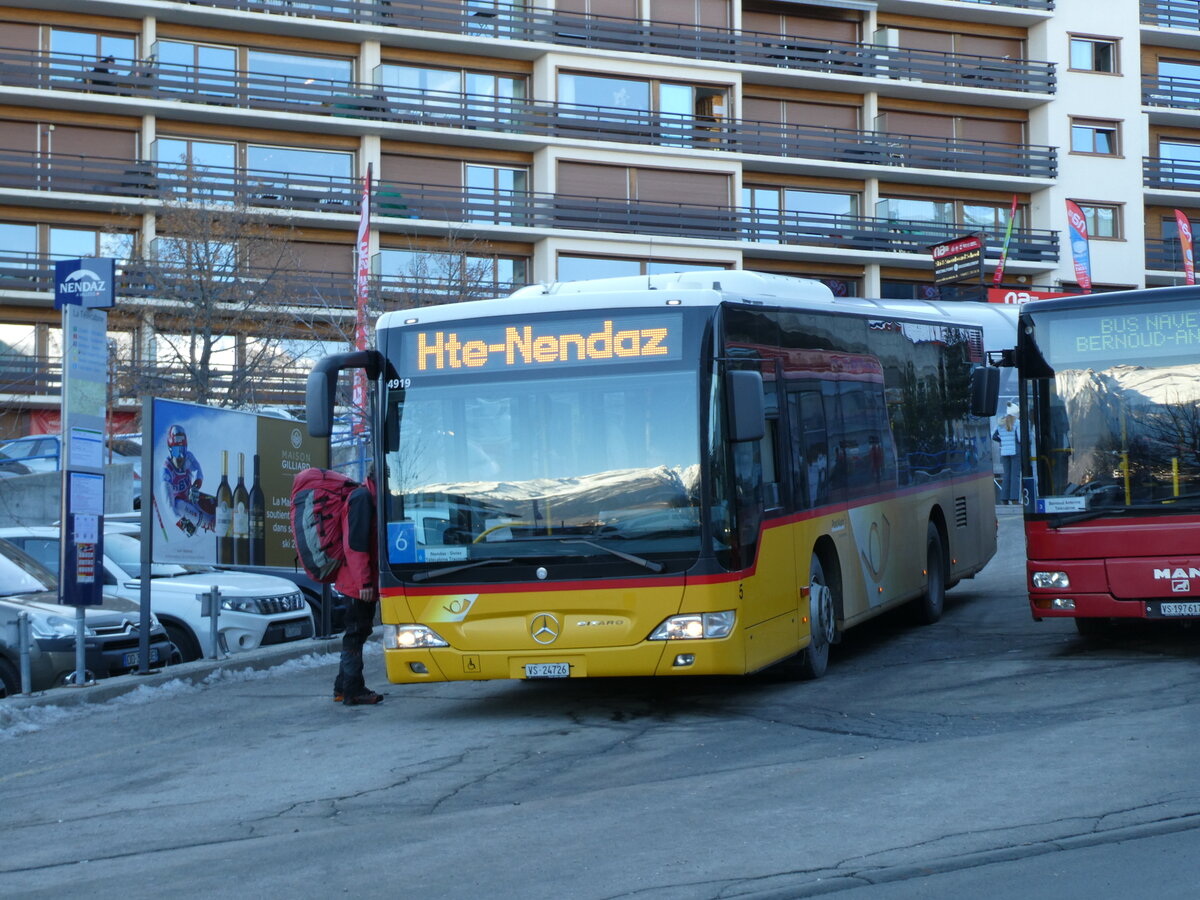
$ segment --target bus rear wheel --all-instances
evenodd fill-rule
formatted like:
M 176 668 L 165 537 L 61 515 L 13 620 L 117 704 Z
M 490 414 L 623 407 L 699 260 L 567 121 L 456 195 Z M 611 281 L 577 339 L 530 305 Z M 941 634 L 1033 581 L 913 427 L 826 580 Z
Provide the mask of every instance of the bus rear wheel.
M 941 617 L 944 609 L 947 580 L 946 562 L 941 533 L 932 521 L 927 525 L 926 564 L 927 582 L 924 594 L 914 602 L 913 613 L 917 623 L 926 625 L 936 623 Z
M 819 557 L 814 553 L 810 564 L 809 595 L 809 617 L 811 633 L 810 643 L 800 654 L 798 664 L 800 677 L 809 680 L 819 678 L 827 671 L 830 647 L 835 638 L 837 600 L 834 588 L 826 577 Z

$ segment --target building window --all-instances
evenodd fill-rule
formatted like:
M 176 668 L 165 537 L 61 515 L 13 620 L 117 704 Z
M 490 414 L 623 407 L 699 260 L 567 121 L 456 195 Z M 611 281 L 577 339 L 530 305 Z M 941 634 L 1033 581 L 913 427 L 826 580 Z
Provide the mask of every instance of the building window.
M 435 250 L 405 250 L 384 248 L 372 259 L 373 271 L 381 277 L 380 288 L 386 302 L 406 306 L 495 298 L 509 293 L 527 282 L 527 260 L 520 257 L 498 256 Z
M 1085 217 L 1089 238 L 1096 239 L 1119 240 L 1123 238 L 1123 233 L 1121 217 L 1121 207 L 1117 205 L 1078 203 L 1079 207 Z
M 1071 149 L 1072 153 L 1109 156 L 1116 156 L 1120 154 L 1119 123 L 1113 121 L 1072 118 L 1071 123 Z
M 48 230 L 48 245 L 50 255 L 58 259 L 101 257 L 113 258 L 119 264 L 131 259 L 135 242 L 133 233 L 102 232 L 90 229 L 81 229 L 50 226 Z
M 648 275 L 703 270 L 724 270 L 731 267 L 684 260 L 654 260 L 633 258 L 581 256 L 562 254 L 558 257 L 556 278 L 560 281 L 572 281 L 614 277 Z
M 742 192 L 742 204 L 748 214 L 748 224 L 753 228 L 747 239 L 773 243 L 781 234 L 822 236 L 831 234 L 831 230 L 845 226 L 845 218 L 856 218 L 858 213 L 858 194 L 838 193 L 770 186 L 745 186 Z
M 1118 73 L 1117 41 L 1113 39 L 1072 36 L 1070 40 L 1070 66 L 1071 70 L 1114 74 Z
M 509 222 L 513 220 L 514 209 L 526 203 L 527 174 L 526 169 L 473 164 L 464 164 L 464 181 L 467 192 L 466 204 L 468 212 L 466 220 L 474 222 Z
M 571 114 L 591 120 L 619 124 L 642 121 L 648 114 L 657 113 L 662 134 L 661 144 L 668 146 L 689 146 L 697 140 L 703 141 L 711 138 L 710 128 L 725 120 L 727 105 L 727 89 L 719 86 L 701 86 L 679 83 L 560 72 L 558 79 L 558 99 L 564 107 L 587 108 Z
M 398 100 L 419 103 L 427 115 L 455 119 L 465 116 L 475 123 L 503 124 L 508 119 L 502 115 L 512 103 L 526 98 L 525 77 L 471 71 L 389 64 L 384 64 L 377 69 L 376 80 L 380 85 L 403 92 Z M 443 107 L 447 112 L 439 114 L 433 111 Z
M 136 58 L 136 40 L 132 37 L 77 31 L 69 31 L 53 28 L 50 32 L 50 49 L 52 53 L 74 56 L 85 62 L 98 61 L 110 57 L 124 62 Z

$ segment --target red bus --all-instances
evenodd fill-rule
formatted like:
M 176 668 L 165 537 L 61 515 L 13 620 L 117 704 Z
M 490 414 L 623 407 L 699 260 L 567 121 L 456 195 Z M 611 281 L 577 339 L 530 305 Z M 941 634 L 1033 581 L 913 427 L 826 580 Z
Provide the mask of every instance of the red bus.
M 1020 375 L 1024 506 L 1029 600 L 1033 618 L 1073 617 L 1081 635 L 1096 634 L 1119 619 L 1183 619 L 1200 617 L 1200 287 L 1190 286 L 1087 295 L 1032 302 L 1021 309 L 1014 362 Z

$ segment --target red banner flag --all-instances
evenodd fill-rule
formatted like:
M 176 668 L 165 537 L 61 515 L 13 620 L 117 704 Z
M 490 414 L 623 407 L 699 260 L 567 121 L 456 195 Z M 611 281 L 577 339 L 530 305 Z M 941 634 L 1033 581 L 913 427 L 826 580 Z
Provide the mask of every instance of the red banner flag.
M 1189 219 L 1180 209 L 1174 210 L 1182 252 L 1185 277 L 1186 284 L 1191 285 L 1195 284 L 1195 278 L 1192 231 Z
M 355 289 L 356 311 L 354 345 L 357 350 L 367 350 L 367 309 L 369 289 L 370 261 L 370 236 L 369 231 L 372 166 L 368 163 L 368 169 L 363 183 L 360 220 L 357 237 L 357 259 Z M 354 375 L 352 402 L 353 434 L 362 434 L 366 428 L 365 414 L 367 403 L 367 385 L 365 369 L 357 368 Z
M 1073 255 L 1074 267 L 1077 282 L 1084 293 L 1090 293 L 1091 287 L 1089 240 L 1086 219 L 1082 211 L 1076 203 L 1070 200 L 1066 200 L 1069 226 L 1069 239 Z

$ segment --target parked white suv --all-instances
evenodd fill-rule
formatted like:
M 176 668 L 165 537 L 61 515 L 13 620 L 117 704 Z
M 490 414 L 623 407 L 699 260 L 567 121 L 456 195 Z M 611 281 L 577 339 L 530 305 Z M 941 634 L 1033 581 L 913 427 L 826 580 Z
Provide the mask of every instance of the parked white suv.
M 202 601 L 199 596 L 217 585 L 222 598 L 218 623 L 221 647 L 230 653 L 313 637 L 314 618 L 302 593 L 293 582 L 274 576 L 223 571 L 207 566 L 160 564 L 152 566 L 151 608 L 186 662 L 211 654 L 210 619 L 201 616 Z M 106 523 L 104 543 L 105 592 L 140 601 L 140 542 L 138 526 L 122 523 Z M 57 526 L 0 527 L 0 537 L 18 546 L 54 572 L 58 571 L 60 534 Z

